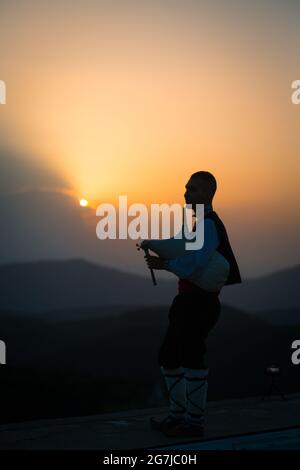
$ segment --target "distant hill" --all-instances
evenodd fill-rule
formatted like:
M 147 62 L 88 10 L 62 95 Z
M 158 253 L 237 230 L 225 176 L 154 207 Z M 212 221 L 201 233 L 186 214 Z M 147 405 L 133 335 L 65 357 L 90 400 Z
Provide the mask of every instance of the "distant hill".
M 108 408 L 118 409 L 145 404 L 159 382 L 163 385 L 156 356 L 167 326 L 167 308 L 162 307 L 138 308 L 121 315 L 89 317 L 80 320 L 64 321 L 58 323 L 41 320 L 42 316 L 32 317 L 29 313 L 23 316 L 4 311 L 0 312 L 0 325 L 1 337 L 7 344 L 7 365 L 1 367 L 2 386 L 1 390 L 4 406 L 0 420 L 25 419 L 32 417 L 61 416 L 98 413 Z M 275 363 L 282 368 L 281 388 L 285 392 L 299 392 L 300 382 L 299 368 L 291 363 L 291 342 L 298 337 L 298 329 L 293 325 L 270 325 L 257 316 L 224 306 L 217 327 L 209 334 L 207 362 L 210 369 L 209 400 L 261 395 L 266 391 L 267 383 L 263 373 L 264 367 Z
M 299 308 L 295 309 L 277 309 L 271 310 L 261 311 L 255 314 L 263 320 L 270 323 L 281 325 L 296 325 L 300 326 L 300 309 Z M 300 330 L 298 335 L 300 338 Z
M 143 307 L 130 310 L 120 315 L 92 317 L 73 320 L 67 320 L 56 323 L 28 314 L 23 317 L 10 312 L 0 311 L 1 338 L 7 342 L 7 360 L 8 364 L 15 367 L 30 366 L 88 373 L 107 376 L 117 375 L 142 379 L 146 377 L 153 379 L 157 376 L 156 355 L 167 325 L 167 306 L 159 306 L 148 308 Z M 241 368 L 245 367 L 252 371 L 274 362 L 285 367 L 292 366 L 290 359 L 292 341 L 298 338 L 299 329 L 292 325 L 271 325 L 254 314 L 249 314 L 233 308 L 224 306 L 220 318 L 209 339 L 209 358 L 215 370 L 223 373 L 224 366 L 241 373 Z
M 153 286 L 149 273 L 148 278 L 115 270 L 85 261 L 76 259 L 68 261 L 44 261 L 28 263 L 17 263 L 0 266 L 0 309 L 9 309 L 22 312 L 38 312 L 54 310 L 103 308 L 114 306 L 122 307 L 148 305 L 156 305 L 168 303 L 176 293 L 176 281 L 175 276 L 173 282 L 160 280 L 158 286 Z
M 153 286 L 150 278 L 127 273 L 79 259 L 65 261 L 44 261 L 28 263 L 17 263 L 0 266 L 0 309 L 8 309 L 17 312 L 25 312 L 40 313 L 50 311 L 53 319 L 66 318 L 80 318 L 85 315 L 95 316 L 117 313 L 133 307 L 164 305 L 168 305 L 177 292 L 177 285 L 176 276 L 173 281 L 159 279 L 158 286 Z M 298 295 L 298 289 L 300 278 L 300 265 L 256 279 L 244 280 L 242 284 L 224 287 L 220 297 L 223 304 L 232 306 L 245 311 L 266 313 L 266 318 L 271 322 L 273 310 L 275 323 L 280 317 L 280 322 L 285 319 L 287 323 L 295 322 L 300 306 L 300 299 Z
M 241 285 L 228 286 L 224 288 L 221 294 L 221 300 L 225 303 L 240 309 L 254 312 L 266 310 L 292 309 L 296 309 L 300 310 L 300 298 L 299 294 L 300 278 L 300 265 L 283 270 L 255 279 L 246 279 Z

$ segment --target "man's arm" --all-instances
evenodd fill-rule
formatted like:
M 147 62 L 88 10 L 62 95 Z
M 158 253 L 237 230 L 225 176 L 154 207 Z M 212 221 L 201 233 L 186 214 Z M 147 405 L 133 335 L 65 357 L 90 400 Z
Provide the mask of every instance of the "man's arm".
M 219 245 L 219 240 L 215 224 L 213 220 L 206 218 L 204 221 L 204 243 L 201 249 L 189 252 L 185 255 L 180 257 L 168 260 L 165 260 L 165 269 L 173 273 L 180 278 L 185 279 L 191 278 L 206 266 L 210 258 Z

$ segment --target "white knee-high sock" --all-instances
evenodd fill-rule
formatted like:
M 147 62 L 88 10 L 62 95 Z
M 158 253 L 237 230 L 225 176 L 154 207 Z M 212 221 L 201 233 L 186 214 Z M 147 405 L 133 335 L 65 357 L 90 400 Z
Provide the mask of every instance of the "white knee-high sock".
M 186 405 L 186 395 L 184 375 L 184 371 L 183 366 L 175 369 L 168 369 L 161 367 L 161 371 L 163 375 L 167 386 L 170 409 L 169 416 L 172 418 L 183 421 L 185 419 Z
M 186 390 L 187 410 L 186 417 L 186 421 L 192 424 L 199 425 L 204 424 L 204 415 L 206 406 L 208 382 L 207 383 L 208 373 L 208 369 L 194 369 L 184 368 L 185 374 Z

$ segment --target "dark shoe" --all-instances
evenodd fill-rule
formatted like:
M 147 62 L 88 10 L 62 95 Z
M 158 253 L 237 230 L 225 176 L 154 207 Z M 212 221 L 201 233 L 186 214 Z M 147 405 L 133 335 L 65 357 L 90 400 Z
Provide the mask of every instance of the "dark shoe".
M 163 431 L 166 436 L 173 437 L 203 437 L 204 433 L 204 426 L 202 425 L 196 425 L 188 423 L 185 422 L 172 427 L 172 428 L 164 430 Z
M 165 418 L 161 419 L 162 418 L 151 417 L 150 420 L 151 427 L 153 430 L 165 432 L 166 431 L 173 428 L 173 427 L 183 423 L 183 421 L 178 419 L 171 418 L 170 416 L 166 416 Z

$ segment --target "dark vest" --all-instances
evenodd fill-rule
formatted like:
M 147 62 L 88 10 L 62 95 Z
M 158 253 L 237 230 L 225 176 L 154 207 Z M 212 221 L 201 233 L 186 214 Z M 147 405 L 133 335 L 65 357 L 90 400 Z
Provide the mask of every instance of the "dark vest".
M 237 284 L 242 282 L 240 273 L 239 268 L 232 249 L 229 240 L 226 229 L 222 221 L 219 217 L 215 211 L 211 211 L 205 214 L 205 218 L 211 218 L 215 223 L 218 235 L 219 241 L 220 242 L 217 251 L 223 255 L 226 258 L 230 265 L 230 272 L 227 280 L 225 285 Z

